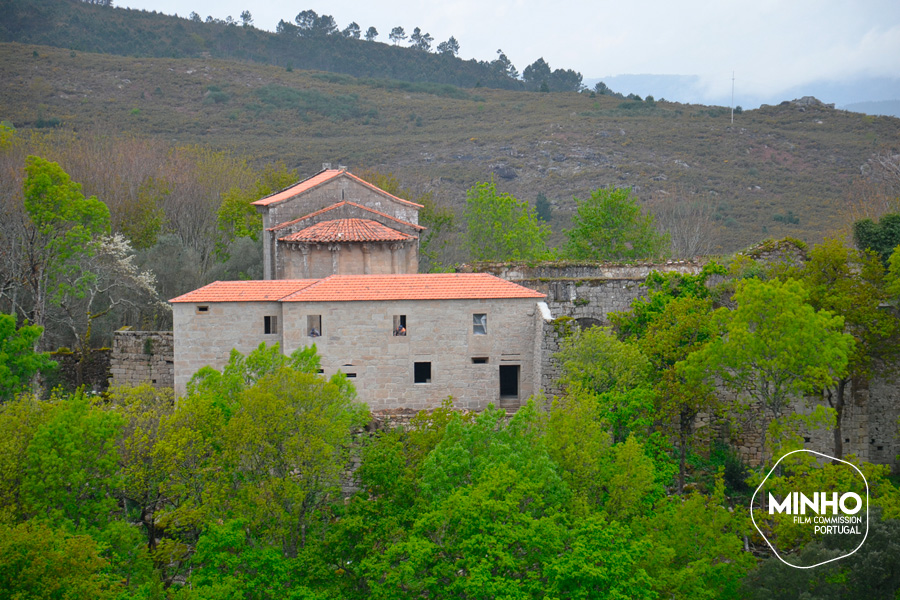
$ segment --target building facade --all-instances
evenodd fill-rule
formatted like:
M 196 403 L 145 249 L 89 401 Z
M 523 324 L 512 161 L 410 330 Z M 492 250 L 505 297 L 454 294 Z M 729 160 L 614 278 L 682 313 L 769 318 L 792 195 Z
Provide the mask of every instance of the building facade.
M 513 410 L 539 389 L 541 378 L 541 343 L 544 321 L 548 316 L 543 294 L 487 274 L 334 275 L 321 279 L 216 282 L 172 300 L 175 338 L 175 393 L 184 394 L 188 379 L 202 366 L 223 367 L 233 348 L 246 354 L 262 343 L 279 343 L 286 354 L 315 343 L 325 376 L 341 371 L 351 378 L 361 399 L 373 410 L 396 408 L 426 409 L 438 407 L 443 399 L 452 396 L 457 407 L 482 411 L 490 402 Z
M 326 169 L 312 177 L 253 203 L 263 217 L 264 279 L 321 278 L 336 274 L 400 274 L 417 272 L 419 235 L 424 228 L 418 224 L 418 212 L 423 206 L 392 195 L 342 169 Z

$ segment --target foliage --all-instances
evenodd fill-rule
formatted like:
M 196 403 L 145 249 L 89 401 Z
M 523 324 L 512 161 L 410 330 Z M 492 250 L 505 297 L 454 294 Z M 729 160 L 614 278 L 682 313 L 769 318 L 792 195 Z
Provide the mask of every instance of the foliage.
M 845 333 L 853 337 L 854 344 L 849 354 L 847 371 L 824 389 L 829 405 L 837 411 L 834 455 L 840 459 L 842 454 L 841 420 L 845 403 L 845 390 L 852 379 L 870 378 L 873 374 L 875 365 L 879 365 L 885 374 L 900 351 L 900 321 L 893 312 L 883 308 L 890 297 L 886 287 L 885 270 L 878 256 L 873 251 L 860 251 L 846 247 L 840 240 L 829 239 L 814 247 L 807 262 L 797 273 L 809 291 L 809 302 L 816 310 L 826 310 L 843 318 Z
M 495 184 L 492 179 L 490 183 L 478 183 L 468 190 L 466 205 L 467 238 L 470 255 L 475 260 L 509 261 L 524 260 L 542 260 L 550 255 L 547 245 L 547 240 L 550 233 L 549 227 L 540 223 L 528 203 L 521 201 L 506 193 L 498 193 Z
M 27 324 L 17 328 L 15 316 L 0 314 L 0 403 L 11 400 L 14 396 L 27 389 L 33 376 L 39 373 L 48 373 L 56 368 L 56 363 L 50 359 L 49 353 L 37 353 L 35 348 L 43 330 L 41 327 Z
M 535 207 L 536 216 L 545 223 L 551 221 L 552 217 L 552 206 L 544 193 L 539 193 L 536 198 Z
M 669 238 L 656 230 L 652 215 L 644 214 L 629 189 L 623 188 L 596 189 L 588 199 L 583 201 L 576 198 L 577 211 L 573 218 L 573 227 L 567 233 L 568 241 L 563 252 L 567 258 L 575 260 L 629 260 L 659 258 L 668 254 Z
M 682 297 L 701 299 L 709 299 L 713 296 L 710 287 L 710 277 L 725 274 L 725 268 L 713 261 L 704 265 L 700 272 L 696 275 L 684 273 L 651 271 L 642 284 L 648 292 L 632 300 L 630 312 L 611 313 L 610 318 L 624 338 L 641 337 L 646 333 L 648 327 L 664 313 L 669 302 Z
M 22 496 L 28 513 L 57 527 L 71 531 L 92 531 L 104 528 L 109 521 L 116 503 L 112 493 L 118 486 L 116 439 L 121 430 L 124 420 L 121 415 L 92 406 L 88 398 L 80 393 L 63 400 L 62 404 L 46 422 L 38 426 L 26 452 L 25 477 L 22 486 Z
M 842 333 L 843 319 L 824 310 L 817 311 L 807 303 L 809 293 L 801 283 L 795 280 L 766 282 L 750 279 L 739 282 L 734 297 L 738 307 L 733 311 L 723 307 L 715 312 L 715 321 L 721 335 L 680 363 L 681 373 L 690 381 L 699 381 L 714 377 L 719 378 L 725 386 L 758 402 L 768 414 L 764 419 L 763 429 L 767 428 L 769 420 L 783 417 L 791 399 L 799 395 L 812 393 L 829 385 L 846 372 L 848 357 L 854 345 L 852 336 Z
M 288 187 L 298 179 L 297 171 L 287 169 L 284 163 L 268 164 L 252 185 L 244 188 L 233 187 L 223 195 L 221 204 L 217 212 L 217 226 L 219 233 L 219 239 L 217 243 L 217 254 L 221 257 L 227 257 L 227 244 L 236 238 L 247 237 L 257 240 L 262 229 L 262 217 L 251 203 Z
M 893 251 L 900 243 L 900 213 L 891 213 L 882 215 L 877 223 L 868 218 L 853 222 L 853 235 L 856 246 L 861 250 L 871 250 L 877 254 L 886 266 Z
M 107 572 L 108 564 L 100 554 L 97 542 L 88 535 L 73 535 L 65 530 L 52 528 L 46 524 L 38 522 L 26 522 L 11 527 L 0 523 L 0 595 L 12 599 L 37 598 L 57 598 L 67 600 L 74 600 L 78 598 L 115 599 L 121 589 L 120 584 Z
M 96 251 L 98 236 L 109 232 L 109 209 L 95 197 L 85 198 L 82 194 L 80 185 L 71 181 L 70 177 L 56 164 L 35 156 L 26 158 L 24 189 L 24 205 L 28 220 L 22 242 L 26 245 L 27 286 L 34 299 L 33 322 L 43 327 L 47 303 L 57 301 L 62 293 L 80 293 L 92 278 L 84 273 L 81 259 L 93 256 Z

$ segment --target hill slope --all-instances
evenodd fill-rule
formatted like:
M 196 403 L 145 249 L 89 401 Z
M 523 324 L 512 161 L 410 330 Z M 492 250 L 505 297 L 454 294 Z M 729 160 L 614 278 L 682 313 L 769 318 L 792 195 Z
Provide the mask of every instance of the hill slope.
M 540 191 L 557 206 L 552 224 L 558 240 L 574 208 L 573 196 L 584 197 L 603 185 L 631 186 L 641 199 L 684 197 L 708 207 L 716 215 L 711 233 L 720 252 L 732 251 L 764 238 L 788 235 L 814 241 L 846 225 L 845 203 L 852 184 L 869 158 L 885 144 L 900 140 L 900 119 L 873 117 L 811 105 L 785 104 L 737 114 L 732 125 L 728 109 L 660 102 L 653 105 L 574 93 L 541 93 L 485 89 L 467 91 L 447 86 L 373 80 L 205 58 L 171 59 L 128 58 L 14 44 L 0 44 L 0 116 L 20 128 L 59 123 L 60 128 L 132 133 L 177 142 L 236 149 L 260 162 L 282 160 L 305 175 L 318 171 L 322 162 L 342 163 L 353 169 L 370 167 L 395 173 L 406 185 L 434 193 L 435 199 L 461 213 L 467 188 L 494 175 L 501 189 L 533 202 Z

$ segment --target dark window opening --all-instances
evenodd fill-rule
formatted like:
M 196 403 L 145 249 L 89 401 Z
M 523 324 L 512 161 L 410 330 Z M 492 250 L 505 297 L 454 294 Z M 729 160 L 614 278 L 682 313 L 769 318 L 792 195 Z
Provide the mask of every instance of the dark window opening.
M 197 312 L 200 313 L 205 313 L 209 311 L 209 307 L 204 305 L 205 306 L 197 306 Z
M 486 357 L 472 357 L 472 360 L 471 358 L 473 364 L 487 364 L 488 362 L 488 358 Z
M 319 374 L 324 374 L 324 369 L 318 369 L 317 372 Z
M 346 373 L 346 377 L 349 378 L 356 378 L 357 376 L 357 374 L 355 373 Z
M 264 316 L 264 334 L 278 334 L 278 321 L 277 316 Z
M 879 451 L 883 450 L 883 446 L 877 446 L 877 450 Z
M 845 438 L 844 442 L 847 443 L 851 442 L 850 441 L 850 439 L 849 438 Z
M 431 362 L 414 362 L 414 383 L 430 383 L 432 378 L 431 369 Z
M 478 335 L 487 335 L 487 315 L 482 313 L 483 314 L 473 314 L 473 334 Z
M 804 437 L 804 441 L 805 443 L 809 443 L 811 442 L 811 438 L 809 437 Z
M 519 389 L 519 381 L 520 365 L 499 365 L 500 393 L 500 397 L 518 397 Z
M 407 330 L 406 315 L 394 315 L 393 320 L 393 327 L 392 332 L 394 336 L 407 336 Z
M 320 337 L 322 334 L 322 319 L 321 315 L 307 315 L 307 329 L 309 337 Z

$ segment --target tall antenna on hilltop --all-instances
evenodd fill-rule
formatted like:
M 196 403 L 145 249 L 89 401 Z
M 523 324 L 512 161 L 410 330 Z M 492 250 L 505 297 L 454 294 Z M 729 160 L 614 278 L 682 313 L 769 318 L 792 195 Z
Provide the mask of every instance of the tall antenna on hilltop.
M 734 83 L 735 79 L 734 75 L 734 71 L 733 70 L 732 79 L 732 88 L 731 109 L 731 122 L 733 125 L 734 121 Z

